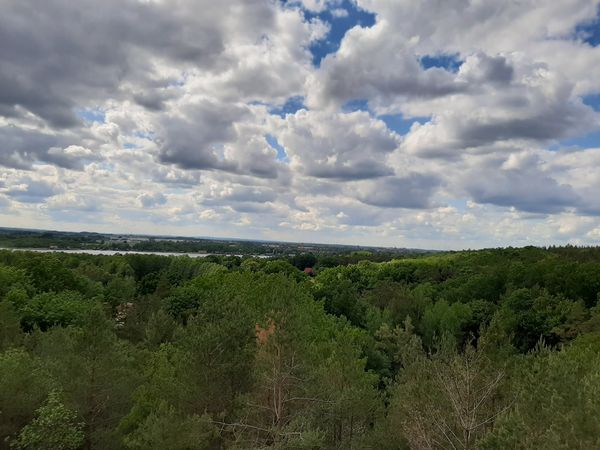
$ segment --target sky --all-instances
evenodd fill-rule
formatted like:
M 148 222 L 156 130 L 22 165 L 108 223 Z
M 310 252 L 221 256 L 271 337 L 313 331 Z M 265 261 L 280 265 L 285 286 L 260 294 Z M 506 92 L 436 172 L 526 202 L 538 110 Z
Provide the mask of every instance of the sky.
M 221 237 L 439 249 L 454 249 L 532 245 L 600 245 L 600 0 L 203 0 L 0 0 L 0 226 L 78 231 Z

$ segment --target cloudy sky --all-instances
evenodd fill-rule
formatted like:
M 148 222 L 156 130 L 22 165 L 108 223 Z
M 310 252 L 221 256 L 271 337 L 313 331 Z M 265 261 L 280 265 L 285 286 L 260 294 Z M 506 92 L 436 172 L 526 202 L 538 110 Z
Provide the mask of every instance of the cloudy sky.
M 600 0 L 101 0 L 0 0 L 0 225 L 18 227 L 249 238 L 431 248 L 470 248 L 507 245 L 600 244 Z

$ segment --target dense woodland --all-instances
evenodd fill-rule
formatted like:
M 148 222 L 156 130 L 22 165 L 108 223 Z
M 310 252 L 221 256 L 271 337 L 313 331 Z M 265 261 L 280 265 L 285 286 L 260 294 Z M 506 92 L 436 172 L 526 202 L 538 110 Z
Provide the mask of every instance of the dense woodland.
M 200 259 L 141 255 L 101 256 L 0 251 L 0 449 L 117 449 L 376 449 L 600 449 L 600 310 L 597 304 L 600 287 L 600 248 L 507 249 L 440 254 L 382 262 L 337 260 L 310 254 L 290 260 L 223 257 Z M 312 278 L 302 270 L 310 264 L 316 276 Z

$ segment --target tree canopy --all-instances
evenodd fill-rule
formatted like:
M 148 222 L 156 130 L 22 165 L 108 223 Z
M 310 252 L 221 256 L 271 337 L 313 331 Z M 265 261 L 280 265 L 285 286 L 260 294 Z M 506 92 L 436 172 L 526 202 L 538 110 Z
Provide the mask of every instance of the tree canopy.
M 214 257 L 207 259 L 145 255 L 101 256 L 0 251 L 0 449 L 286 449 L 587 449 L 599 447 L 600 379 L 600 249 L 567 247 L 508 249 L 442 253 L 378 262 L 358 259 L 371 254 L 354 252 L 355 264 L 335 263 L 331 254 L 274 259 Z M 314 268 L 314 278 L 303 272 L 306 267 Z

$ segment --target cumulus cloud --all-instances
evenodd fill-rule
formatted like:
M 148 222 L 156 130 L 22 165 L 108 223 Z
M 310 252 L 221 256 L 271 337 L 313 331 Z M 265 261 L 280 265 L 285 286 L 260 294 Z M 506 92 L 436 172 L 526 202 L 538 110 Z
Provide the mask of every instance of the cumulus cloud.
M 574 96 L 572 84 L 558 75 L 536 65 L 521 68 L 515 76 L 505 60 L 491 64 L 503 67 L 494 71 L 495 75 L 487 74 L 485 78 L 501 82 L 503 87 L 499 90 L 494 86 L 484 86 L 477 92 L 461 95 L 430 105 L 422 105 L 434 115 L 430 122 L 412 128 L 403 143 L 405 151 L 428 157 L 455 157 L 467 149 L 490 146 L 499 143 L 506 145 L 524 141 L 546 143 L 591 131 L 600 127 L 600 115 L 591 108 L 583 104 L 580 98 Z M 476 78 L 489 71 L 489 67 L 479 67 L 469 58 L 458 73 L 459 77 L 467 79 Z M 483 60 L 479 55 L 475 57 L 479 64 Z M 490 65 L 488 60 L 484 65 Z
M 482 49 L 493 52 L 518 51 L 535 41 L 563 37 L 572 33 L 576 25 L 596 15 L 598 2 L 586 0 L 561 0 L 541 3 L 535 0 L 484 2 L 478 2 L 459 0 L 450 0 L 442 2 L 435 0 L 425 0 L 418 2 L 407 0 L 357 0 L 358 5 L 368 10 L 377 12 L 379 19 L 396 25 L 396 33 L 407 39 L 413 38 L 422 53 L 432 53 L 438 51 L 471 53 Z
M 145 83 L 154 72 L 152 65 L 144 59 L 149 56 L 175 61 L 193 61 L 208 68 L 215 64 L 223 48 L 223 29 L 218 29 L 210 19 L 210 12 L 217 13 L 209 1 L 205 6 L 205 14 L 185 14 L 193 4 L 181 9 L 171 8 L 165 3 L 128 1 L 79 2 L 75 5 L 65 0 L 55 0 L 39 3 L 8 0 L 3 5 L 0 21 L 0 39 L 4 43 L 0 55 L 3 62 L 0 72 L 1 99 L 4 106 L 12 109 L 14 115 L 19 115 L 19 107 L 38 115 L 55 127 L 69 127 L 78 124 L 78 119 L 73 110 L 81 100 L 85 101 L 103 96 L 120 96 L 119 88 L 124 79 Z M 61 22 L 70 26 L 55 26 Z
M 349 16 L 349 11 L 343 8 L 336 8 L 331 10 L 331 15 L 336 18 L 344 18 Z
M 474 200 L 479 203 L 489 203 L 501 206 L 513 207 L 523 211 L 538 213 L 555 213 L 560 212 L 579 203 L 579 198 L 570 185 L 559 184 L 556 180 L 549 176 L 537 173 L 511 171 L 503 174 L 492 170 L 479 173 L 475 179 L 466 181 L 466 189 Z
M 5 195 L 23 203 L 43 203 L 46 199 L 55 195 L 61 190 L 52 183 L 42 180 L 35 180 L 28 177 L 25 177 L 15 181 L 8 189 L 4 190 Z
M 78 145 L 70 145 L 64 148 L 56 147 L 50 147 L 47 152 L 47 156 L 40 158 L 44 161 L 52 163 L 64 168 L 75 170 L 82 170 L 86 163 L 102 159 L 100 155 L 95 154 L 92 150 Z
M 284 148 L 290 160 L 290 168 L 305 175 L 317 178 L 347 180 L 374 178 L 391 174 L 392 170 L 386 162 L 386 157 L 395 150 L 399 143 L 397 135 L 389 130 L 382 121 L 374 119 L 366 112 L 340 113 L 333 114 L 301 110 L 294 115 L 288 115 L 280 124 L 274 133 L 280 143 Z
M 98 199 L 90 196 L 87 196 L 74 193 L 68 193 L 64 194 L 58 195 L 52 197 L 46 201 L 45 206 L 47 209 L 55 213 L 62 212 L 81 212 L 92 213 L 100 211 L 103 208 Z
M 362 184 L 358 186 L 357 198 L 367 204 L 382 207 L 423 209 L 431 206 L 431 197 L 435 189 L 439 186 L 440 182 L 439 177 L 429 175 L 413 173 L 403 177 L 388 177 Z
M 7 167 L 26 169 L 30 167 L 33 162 L 50 158 L 50 150 L 61 144 L 61 139 L 54 135 L 34 130 L 24 129 L 13 126 L 2 126 L 0 129 L 0 165 Z
M 445 70 L 436 67 L 425 70 L 421 65 L 410 41 L 397 39 L 393 30 L 396 26 L 381 20 L 371 28 L 356 27 L 347 32 L 338 52 L 327 56 L 321 64 L 320 70 L 315 72 L 307 81 L 308 105 L 314 107 L 340 106 L 353 99 L 368 99 L 374 105 L 390 106 L 391 102 L 409 98 L 426 98 L 444 96 L 466 89 L 466 85 L 457 82 L 454 75 Z
M 160 124 L 162 128 L 158 135 L 157 140 L 160 150 L 159 157 L 162 162 L 175 164 L 184 169 L 233 169 L 234 162 L 225 161 L 220 157 L 218 147 L 225 143 L 235 140 L 236 134 L 233 124 L 236 120 L 240 120 L 247 111 L 244 107 L 230 104 L 219 104 L 209 101 L 201 101 L 185 107 L 184 114 L 166 118 Z
M 163 205 L 167 203 L 167 199 L 160 191 L 155 193 L 146 193 L 140 194 L 137 198 L 141 206 L 145 208 L 151 208 L 158 205 Z

